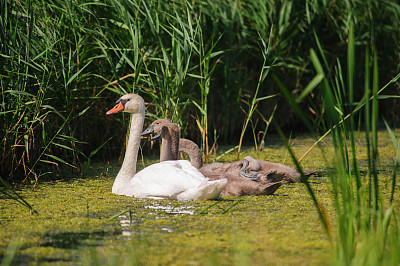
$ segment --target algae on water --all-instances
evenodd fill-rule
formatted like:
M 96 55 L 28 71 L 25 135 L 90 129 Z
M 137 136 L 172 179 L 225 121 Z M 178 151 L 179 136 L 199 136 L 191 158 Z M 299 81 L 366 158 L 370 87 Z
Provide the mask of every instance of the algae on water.
M 220 201 L 199 201 L 183 202 L 163 200 L 137 199 L 112 194 L 111 189 L 114 177 L 120 168 L 115 162 L 106 167 L 101 164 L 92 164 L 87 178 L 42 183 L 33 191 L 29 186 L 19 191 L 38 211 L 38 215 L 31 215 L 27 209 L 14 201 L 4 198 L 0 199 L 0 254 L 2 259 L 8 258 L 7 247 L 14 248 L 13 264 L 55 264 L 59 265 L 80 264 L 95 264 L 128 265 L 135 264 L 152 265 L 156 264 L 165 265 L 209 264 L 222 265 L 263 265 L 267 264 L 302 265 L 325 265 L 329 262 L 332 248 L 319 220 L 314 206 L 303 184 L 298 183 L 285 185 L 278 189 L 274 195 L 251 197 L 238 202 L 241 198 L 228 197 Z M 317 147 L 301 162 L 304 169 L 318 169 L 321 173 L 310 178 L 310 182 L 330 221 L 330 226 L 334 233 L 335 217 L 327 174 L 330 170 L 326 161 L 332 151 L 330 143 L 326 141 L 323 145 L 326 153 L 324 157 Z M 381 132 L 379 137 L 381 166 L 380 177 L 385 190 L 385 183 L 389 184 L 393 160 L 396 153 L 386 133 Z M 241 156 L 251 155 L 256 158 L 293 165 L 283 145 L 273 144 L 258 153 L 251 147 L 242 150 Z M 300 157 L 314 141 L 309 137 L 299 137 L 291 141 L 295 152 Z M 221 157 L 220 161 L 234 161 L 235 153 Z M 361 139 L 359 156 L 360 164 L 365 160 Z M 399 197 L 396 193 L 395 208 L 399 208 Z M 122 212 L 114 218 L 108 219 Z

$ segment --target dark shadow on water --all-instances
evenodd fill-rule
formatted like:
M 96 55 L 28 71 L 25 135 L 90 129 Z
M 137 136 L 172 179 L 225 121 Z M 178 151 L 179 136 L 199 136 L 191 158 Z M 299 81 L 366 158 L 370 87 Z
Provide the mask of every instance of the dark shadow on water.
M 113 233 L 104 231 L 97 231 L 93 232 L 66 232 L 50 234 L 50 233 L 45 234 L 45 240 L 39 246 L 46 247 L 50 247 L 66 249 L 76 249 L 82 246 L 97 246 L 101 245 L 101 241 L 106 237 L 111 237 L 117 233 Z
M 78 250 L 81 247 L 92 247 L 101 246 L 104 239 L 120 234 L 120 232 L 100 231 L 96 231 L 92 232 L 72 232 L 50 233 L 45 234 L 44 238 L 38 246 L 35 245 L 31 246 L 24 246 L 19 249 L 22 250 L 37 247 L 44 248 L 48 247 L 67 250 L 64 257 L 55 257 L 42 255 L 38 258 L 33 255 L 32 256 L 24 254 L 16 255 L 13 259 L 12 265 L 31 265 L 33 262 L 38 263 L 44 263 L 76 265 L 76 262 L 79 261 L 79 254 L 74 250 Z M 0 263 L 2 259 L 0 255 Z
M 18 256 L 14 257 L 13 261 L 11 265 L 30 265 L 34 262 L 40 265 L 42 263 L 50 263 L 56 265 L 62 263 L 62 264 L 71 265 L 76 265 L 76 261 L 78 260 L 78 256 L 72 256 L 69 258 L 62 258 L 42 257 L 38 259 L 37 259 L 33 256 L 23 255 Z M 1 262 L 2 258 L 0 255 L 0 260 Z

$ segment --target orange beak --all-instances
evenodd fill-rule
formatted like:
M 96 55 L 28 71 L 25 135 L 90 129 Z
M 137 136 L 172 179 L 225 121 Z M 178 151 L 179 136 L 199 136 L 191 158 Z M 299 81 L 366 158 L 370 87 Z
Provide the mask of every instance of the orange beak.
M 120 112 L 124 110 L 124 107 L 122 103 L 120 102 L 118 102 L 117 105 L 106 113 L 107 115 L 116 113 Z

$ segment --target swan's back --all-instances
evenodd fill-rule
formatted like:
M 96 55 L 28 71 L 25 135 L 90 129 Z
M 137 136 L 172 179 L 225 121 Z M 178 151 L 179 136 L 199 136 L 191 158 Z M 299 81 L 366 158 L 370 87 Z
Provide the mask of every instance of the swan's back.
M 129 183 L 129 188 L 125 191 L 130 191 L 132 195 L 127 195 L 142 198 L 163 198 L 183 200 L 200 200 L 213 199 L 217 198 L 228 181 L 223 179 L 222 180 L 210 181 L 201 174 L 196 168 L 192 166 L 190 162 L 186 160 L 178 160 L 176 161 L 165 161 L 148 166 L 136 174 Z

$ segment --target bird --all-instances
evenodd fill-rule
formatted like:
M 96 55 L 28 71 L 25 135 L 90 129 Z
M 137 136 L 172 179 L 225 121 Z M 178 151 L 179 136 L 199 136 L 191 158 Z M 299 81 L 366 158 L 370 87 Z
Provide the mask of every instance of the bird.
M 179 134 L 179 127 L 167 119 L 157 119 L 146 130 L 142 132 L 142 135 L 154 134 L 151 139 L 154 140 L 160 138 L 162 139 L 160 157 L 160 161 L 167 160 L 177 160 L 180 151 L 188 154 L 191 161 L 192 165 L 199 169 L 203 175 L 212 180 L 217 180 L 223 178 L 229 179 L 227 185 L 221 193 L 221 196 L 235 196 L 258 195 L 271 195 L 283 184 L 287 182 L 287 180 L 272 181 L 265 179 L 256 180 L 254 177 L 257 173 L 247 169 L 250 163 L 247 159 L 238 161 L 231 163 L 215 163 L 202 167 L 202 156 L 199 147 L 192 141 L 185 139 L 180 139 Z M 254 168 L 258 161 L 252 161 Z
M 218 198 L 222 190 L 227 185 L 227 179 L 222 179 L 211 181 L 202 175 L 200 171 L 193 166 L 186 160 L 165 161 L 147 166 L 136 174 L 136 165 L 145 115 L 145 104 L 143 99 L 140 95 L 134 94 L 125 94 L 117 100 L 116 105 L 106 113 L 108 115 L 123 112 L 130 113 L 131 119 L 131 123 L 128 142 L 123 163 L 114 181 L 112 189 L 112 193 L 140 198 L 170 199 L 177 200 L 205 200 Z
M 243 160 L 247 160 L 249 164 L 247 168 L 240 170 L 241 169 L 238 165 L 243 164 L 242 160 L 237 162 L 223 163 L 216 162 L 205 166 L 203 164 L 202 154 L 197 144 L 188 139 L 180 138 L 179 136 L 175 136 L 175 140 L 179 138 L 179 143 L 174 146 L 179 145 L 179 152 L 182 152 L 188 155 L 191 163 L 195 167 L 204 173 L 220 175 L 228 172 L 240 175 L 240 176 L 249 178 L 256 181 L 275 182 L 283 180 L 287 181 L 287 183 L 302 182 L 304 181 L 298 171 L 294 168 L 283 164 L 270 162 L 269 161 L 256 159 L 250 156 L 246 156 Z M 150 134 L 152 130 L 154 131 L 155 126 L 163 124 L 164 126 L 172 122 L 168 119 L 164 118 L 155 120 L 142 135 Z M 172 155 L 167 151 L 169 151 L 168 147 L 161 147 L 160 161 L 163 161 L 165 156 L 169 156 L 169 160 L 178 158 L 178 152 L 174 151 Z M 303 171 L 304 175 L 306 179 L 313 174 L 318 173 L 317 169 L 312 171 Z M 170 132 L 173 130 L 180 130 L 169 127 Z M 156 135 L 151 139 L 156 139 L 160 137 Z M 162 146 L 166 144 L 166 142 L 162 142 Z

